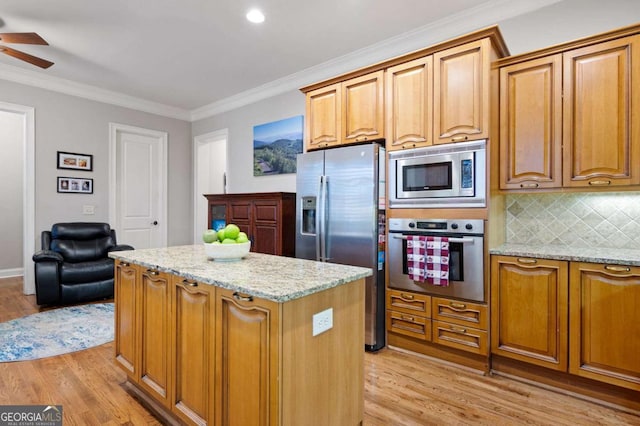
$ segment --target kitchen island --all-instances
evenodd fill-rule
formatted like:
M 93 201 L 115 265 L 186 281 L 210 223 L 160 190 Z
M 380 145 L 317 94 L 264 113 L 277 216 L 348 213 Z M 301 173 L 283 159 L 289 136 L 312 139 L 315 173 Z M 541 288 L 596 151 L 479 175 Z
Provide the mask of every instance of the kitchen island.
M 253 253 L 236 262 L 219 262 L 208 259 L 202 245 L 117 252 L 109 254 L 115 261 L 115 354 L 116 364 L 128 372 L 126 387 L 168 424 L 188 424 L 297 425 L 304 424 L 333 425 L 357 425 L 362 423 L 364 402 L 364 278 L 372 273 L 371 269 Z

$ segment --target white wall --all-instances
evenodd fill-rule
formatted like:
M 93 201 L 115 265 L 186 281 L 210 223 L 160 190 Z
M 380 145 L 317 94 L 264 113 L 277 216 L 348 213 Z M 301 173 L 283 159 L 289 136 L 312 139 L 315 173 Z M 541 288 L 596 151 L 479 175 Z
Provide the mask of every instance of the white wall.
M 228 129 L 228 156 L 229 162 L 227 167 L 228 193 L 261 192 L 281 191 L 288 192 L 295 192 L 295 174 L 288 174 L 253 177 L 253 126 L 304 114 L 305 98 L 303 94 L 296 90 L 280 95 L 202 120 L 193 123 L 192 132 L 195 136 L 222 129 Z
M 0 271 L 10 269 L 21 269 L 23 265 L 23 220 L 23 141 L 24 137 L 22 116 L 14 113 L 0 111 L 0 151 L 2 155 L 0 170 L 0 219 Z
M 53 223 L 64 221 L 108 221 L 108 182 L 109 122 L 113 122 L 168 132 L 169 136 L 168 195 L 168 245 L 186 244 L 191 241 L 192 226 L 191 173 L 191 126 L 189 122 L 154 115 L 6 81 L 0 79 L 0 101 L 35 107 L 35 157 L 36 178 L 35 227 L 36 249 L 40 248 L 39 236 L 42 230 L 49 229 Z M 74 152 L 93 155 L 94 170 L 90 172 L 56 169 L 56 151 Z M 94 194 L 57 194 L 56 176 L 74 176 L 94 178 Z M 95 205 L 95 215 L 82 215 L 82 207 L 85 203 Z

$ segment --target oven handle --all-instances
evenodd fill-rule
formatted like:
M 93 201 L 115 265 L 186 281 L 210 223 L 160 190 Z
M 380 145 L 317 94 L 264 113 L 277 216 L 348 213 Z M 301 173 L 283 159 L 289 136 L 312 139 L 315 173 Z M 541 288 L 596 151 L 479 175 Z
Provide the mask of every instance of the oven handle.
M 475 240 L 471 238 L 453 238 L 449 237 L 448 240 L 449 242 L 460 243 L 467 243 L 474 244 Z M 400 239 L 407 240 L 408 238 L 409 237 L 403 235 L 401 236 L 394 235 L 393 238 L 396 239 Z

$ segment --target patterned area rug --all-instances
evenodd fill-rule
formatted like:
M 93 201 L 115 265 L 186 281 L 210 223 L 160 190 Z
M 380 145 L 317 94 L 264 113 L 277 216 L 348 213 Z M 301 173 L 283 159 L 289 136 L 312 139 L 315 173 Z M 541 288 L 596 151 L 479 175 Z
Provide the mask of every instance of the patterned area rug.
M 114 303 L 101 303 L 61 308 L 42 312 L 5 322 L 0 324 L 0 362 L 23 361 L 53 356 L 89 348 L 109 342 L 114 339 Z

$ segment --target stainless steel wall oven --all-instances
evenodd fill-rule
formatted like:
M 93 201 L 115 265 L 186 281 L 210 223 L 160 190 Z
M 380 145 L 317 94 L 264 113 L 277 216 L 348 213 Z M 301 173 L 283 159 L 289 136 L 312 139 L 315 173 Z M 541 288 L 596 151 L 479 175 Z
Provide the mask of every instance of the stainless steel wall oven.
M 408 219 L 390 218 L 389 223 L 389 236 L 388 249 L 390 276 L 389 288 L 411 291 L 462 299 L 477 302 L 485 302 L 484 263 L 484 221 L 462 219 L 458 220 L 430 219 Z M 447 237 L 449 241 L 449 285 L 445 287 L 412 280 L 408 273 L 407 250 L 407 236 L 418 235 Z

